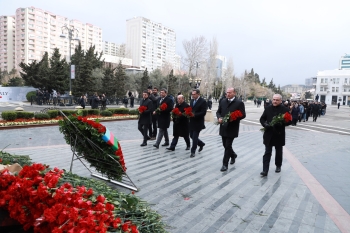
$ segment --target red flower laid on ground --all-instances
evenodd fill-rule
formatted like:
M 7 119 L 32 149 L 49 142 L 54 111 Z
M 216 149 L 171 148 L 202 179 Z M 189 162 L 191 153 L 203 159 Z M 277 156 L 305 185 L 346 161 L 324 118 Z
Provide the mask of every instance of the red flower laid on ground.
M 193 117 L 194 117 L 194 115 L 192 111 L 192 107 L 186 107 L 188 108 L 184 108 L 184 112 L 185 111 L 183 114 L 184 116 L 188 118 Z
M 180 110 L 178 109 L 180 108 L 174 108 L 171 113 L 172 113 L 172 118 L 177 118 L 181 116 L 182 116 L 182 114 Z
M 160 114 L 161 111 L 165 111 L 167 108 L 168 107 L 166 103 L 164 103 L 160 105 L 161 106 L 156 109 L 156 113 Z
M 138 109 L 139 113 L 141 114 L 148 109 L 147 108 L 146 106 L 140 106 Z

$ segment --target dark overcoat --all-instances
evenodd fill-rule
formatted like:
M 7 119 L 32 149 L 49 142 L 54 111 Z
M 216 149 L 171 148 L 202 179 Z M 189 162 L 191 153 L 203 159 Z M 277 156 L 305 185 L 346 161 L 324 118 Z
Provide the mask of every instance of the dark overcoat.
M 284 146 L 285 144 L 285 126 L 289 125 L 293 122 L 289 122 L 282 125 L 277 125 L 273 127 L 268 129 L 264 132 L 263 139 L 263 143 L 268 146 Z M 264 111 L 261 117 L 260 118 L 260 122 L 262 126 L 264 126 L 266 122 L 268 124 L 272 121 L 273 117 L 283 113 L 289 112 L 289 109 L 281 105 L 277 106 L 269 105 Z
M 144 112 L 140 114 L 139 120 L 138 123 L 144 125 L 148 125 L 152 123 L 152 119 L 151 115 L 153 112 L 153 106 L 152 102 L 148 97 L 146 100 L 142 99 L 140 106 L 146 106 L 147 108 Z
M 173 107 L 173 102 L 171 98 L 167 96 L 166 96 L 162 102 L 162 98 L 159 98 L 157 102 L 157 108 L 160 107 L 161 104 L 166 103 L 167 105 L 167 109 L 163 111 L 160 112 L 160 114 L 156 113 L 157 114 L 158 128 L 165 129 L 169 128 L 170 124 L 170 112 L 172 111 Z
M 312 113 L 316 115 L 319 113 L 320 107 L 318 104 L 313 104 L 312 109 Z
M 199 97 L 194 107 L 193 104 L 194 100 L 192 99 L 190 102 L 190 106 L 192 107 L 192 111 L 194 115 L 194 117 L 191 117 L 190 120 L 190 130 L 197 131 L 199 132 L 200 131 L 203 129 L 205 129 L 205 125 L 204 123 L 205 117 L 207 110 L 207 103 L 203 98 Z
M 184 116 L 181 116 L 173 119 L 174 124 L 173 125 L 173 136 L 185 137 L 189 135 L 189 120 L 188 118 Z M 184 102 L 180 105 L 181 104 L 176 104 L 175 108 L 177 108 L 183 113 L 185 108 L 189 107 L 190 106 L 186 103 Z
M 237 110 L 241 112 L 243 116 L 240 118 L 234 121 L 223 124 L 220 124 L 220 135 L 223 137 L 235 138 L 238 137 L 240 120 L 244 119 L 246 116 L 244 103 L 240 100 L 236 98 L 232 101 L 231 102 L 226 98 L 225 98 L 220 102 L 219 107 L 216 113 L 217 118 L 224 118 L 229 112 L 233 112 Z
M 98 109 L 98 106 L 100 101 L 98 97 L 97 96 L 93 96 L 91 104 L 91 108 L 94 109 Z

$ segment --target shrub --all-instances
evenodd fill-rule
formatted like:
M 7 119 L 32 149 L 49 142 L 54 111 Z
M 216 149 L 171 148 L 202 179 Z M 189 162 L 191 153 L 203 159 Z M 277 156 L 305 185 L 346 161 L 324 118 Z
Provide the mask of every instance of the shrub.
M 82 116 L 87 116 L 89 112 L 88 109 L 83 109 L 82 111 L 81 109 Z
M 62 111 L 66 116 L 70 116 L 77 113 L 76 110 L 62 110 Z
M 108 111 L 112 112 L 112 114 L 115 114 L 115 111 L 118 109 L 112 108 L 108 108 Z
M 38 120 L 43 119 L 50 119 L 50 116 L 46 113 L 36 113 L 34 117 L 36 118 L 34 119 L 40 119 Z
M 129 114 L 129 109 L 125 108 L 119 108 L 114 110 L 116 111 L 113 113 L 118 114 Z
M 50 118 L 56 118 L 58 115 L 58 110 L 51 110 L 47 111 L 47 113 L 48 114 Z
M 105 110 L 101 111 L 100 115 L 101 113 L 101 116 L 111 116 L 114 114 L 110 111 L 108 110 Z
M 99 115 L 100 113 L 99 109 L 88 109 L 88 115 Z
M 134 110 L 129 110 L 129 115 L 139 115 L 139 111 L 136 109 L 132 109 Z
M 30 103 L 32 96 L 33 98 L 33 102 L 36 96 L 36 91 L 31 91 L 27 93 L 26 96 L 27 101 L 29 101 Z
M 30 119 L 34 117 L 34 113 L 30 112 L 24 112 L 26 111 L 21 112 L 23 111 L 19 111 L 17 112 L 16 113 L 17 117 L 15 118 L 19 118 Z
M 17 113 L 14 111 L 3 111 L 1 115 L 3 120 L 15 120 L 17 117 Z

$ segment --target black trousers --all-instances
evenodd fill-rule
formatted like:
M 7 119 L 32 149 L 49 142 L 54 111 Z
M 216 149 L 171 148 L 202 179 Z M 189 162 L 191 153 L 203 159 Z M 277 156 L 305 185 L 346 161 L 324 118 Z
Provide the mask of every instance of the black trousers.
M 235 160 L 235 152 L 233 151 L 232 144 L 234 140 L 234 138 L 224 137 L 222 137 L 222 143 L 224 148 L 225 148 L 224 152 L 223 163 L 224 166 L 228 166 L 229 159 Z
M 149 136 L 152 137 L 157 137 L 157 116 L 153 115 L 152 116 L 152 124 L 149 125 Z
M 146 124 L 138 124 L 138 129 L 141 133 L 143 136 L 143 143 L 147 143 L 148 135 L 147 136 L 148 126 L 150 125 Z
M 313 121 L 317 122 L 316 121 L 318 117 L 318 114 L 313 114 Z
M 292 125 L 297 125 L 298 118 L 293 118 L 292 121 Z
M 274 146 L 269 146 L 265 145 L 265 153 L 263 157 L 263 171 L 269 172 L 269 168 L 272 152 L 272 147 Z M 283 154 L 283 147 L 281 146 L 275 146 L 275 153 L 276 151 L 275 158 L 275 163 L 276 167 L 280 167 L 282 166 Z
M 204 142 L 199 139 L 199 135 L 200 131 L 196 131 L 190 130 L 190 138 L 192 139 L 192 143 L 191 152 L 192 153 L 194 154 L 197 148 L 197 146 L 204 146 L 205 144 Z
M 174 136 L 174 137 L 171 143 L 170 148 L 175 148 L 178 142 L 179 136 Z M 190 142 L 189 135 L 188 135 L 184 137 L 183 137 L 186 143 L 186 146 L 189 147 L 190 147 Z

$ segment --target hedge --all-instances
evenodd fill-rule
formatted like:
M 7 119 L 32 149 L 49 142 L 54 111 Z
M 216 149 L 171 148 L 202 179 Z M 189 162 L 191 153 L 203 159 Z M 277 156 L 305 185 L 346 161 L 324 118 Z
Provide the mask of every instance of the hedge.
M 58 115 L 58 110 L 51 110 L 47 111 L 47 113 L 50 117 L 51 118 L 56 118 Z
M 29 101 L 30 102 L 33 96 L 33 101 L 35 99 L 36 95 L 36 91 L 31 91 L 27 93 L 26 96 L 27 101 Z
M 45 113 L 36 113 L 34 117 L 36 118 L 34 119 L 50 119 L 50 118 L 49 114 Z
M 17 118 L 32 119 L 34 117 L 34 113 L 32 112 L 31 112 L 20 111 L 16 112 L 16 120 Z
M 17 119 L 17 115 L 15 111 L 3 111 L 1 115 L 3 120 L 13 120 Z
M 101 116 L 111 116 L 114 114 L 110 111 L 106 110 L 102 111 L 101 111 L 100 115 L 101 113 Z

